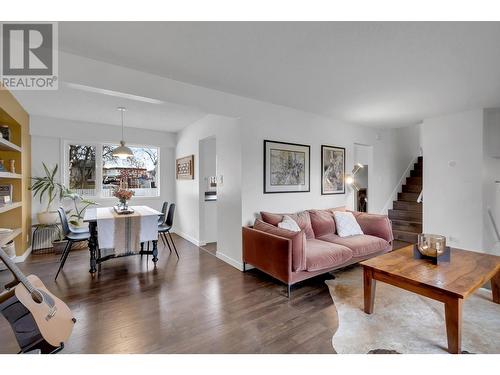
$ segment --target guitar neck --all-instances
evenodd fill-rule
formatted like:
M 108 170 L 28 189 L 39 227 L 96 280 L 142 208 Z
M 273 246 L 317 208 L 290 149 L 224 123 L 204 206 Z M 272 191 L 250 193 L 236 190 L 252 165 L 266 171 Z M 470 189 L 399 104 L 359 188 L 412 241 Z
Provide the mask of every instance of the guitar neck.
M 7 267 L 14 275 L 26 288 L 30 293 L 34 290 L 34 288 L 23 273 L 21 271 L 8 255 L 0 248 L 0 258 L 4 263 Z

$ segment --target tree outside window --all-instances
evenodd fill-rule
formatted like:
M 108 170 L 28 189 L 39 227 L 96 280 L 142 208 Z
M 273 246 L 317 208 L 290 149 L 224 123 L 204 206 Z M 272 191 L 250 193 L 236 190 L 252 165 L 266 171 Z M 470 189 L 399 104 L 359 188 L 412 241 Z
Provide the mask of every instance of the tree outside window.
M 159 148 L 144 146 L 129 147 L 135 156 L 125 159 L 121 159 L 113 156 L 112 152 L 119 145 L 111 144 L 104 144 L 98 147 L 90 145 L 69 144 L 67 149 L 68 155 L 68 167 L 66 180 L 70 189 L 80 195 L 98 197 L 112 197 L 112 188 L 119 186 L 136 191 L 134 196 L 149 196 L 153 197 L 159 195 L 159 186 L 158 182 L 159 172 Z M 96 155 L 97 151 L 102 152 L 102 180 L 100 186 L 96 182 Z
M 102 174 L 103 178 L 102 183 L 104 196 L 111 196 L 112 189 L 117 186 L 134 190 L 136 196 L 158 196 L 158 185 L 157 181 L 158 171 L 158 149 L 150 147 L 130 147 L 134 156 L 126 159 L 121 159 L 113 156 L 112 153 L 117 145 L 104 144 L 102 150 L 103 169 Z
M 96 149 L 94 146 L 84 145 L 72 145 L 69 146 L 69 187 L 70 189 L 83 195 L 92 196 L 96 196 Z

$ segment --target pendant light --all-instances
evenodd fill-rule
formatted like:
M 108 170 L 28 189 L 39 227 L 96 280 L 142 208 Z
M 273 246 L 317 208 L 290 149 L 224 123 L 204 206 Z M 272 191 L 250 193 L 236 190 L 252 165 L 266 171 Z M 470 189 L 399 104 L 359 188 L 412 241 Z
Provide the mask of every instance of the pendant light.
M 126 109 L 125 107 L 118 107 L 117 110 L 121 112 L 121 117 L 122 137 L 120 142 L 120 146 L 114 149 L 112 153 L 113 156 L 121 159 L 125 159 L 134 156 L 132 151 L 129 147 L 125 146 L 124 135 L 124 120 L 123 120 Z

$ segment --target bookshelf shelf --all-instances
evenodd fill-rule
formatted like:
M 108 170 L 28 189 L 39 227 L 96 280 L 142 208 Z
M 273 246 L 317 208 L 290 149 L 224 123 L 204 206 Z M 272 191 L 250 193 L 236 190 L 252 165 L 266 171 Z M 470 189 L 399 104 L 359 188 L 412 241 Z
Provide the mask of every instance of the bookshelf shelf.
M 0 151 L 13 151 L 20 152 L 22 151 L 21 147 L 3 138 L 0 138 Z
M 21 179 L 22 177 L 22 175 L 20 174 L 8 172 L 0 172 L 0 178 L 11 179 Z
M 0 206 L 0 213 L 8 212 L 9 211 L 17 208 L 22 207 L 22 202 L 13 202 L 15 203 L 7 204 Z
M 14 239 L 21 234 L 22 231 L 21 228 L 17 228 L 13 230 L 13 232 L 6 235 L 0 235 L 0 246 L 3 246 Z

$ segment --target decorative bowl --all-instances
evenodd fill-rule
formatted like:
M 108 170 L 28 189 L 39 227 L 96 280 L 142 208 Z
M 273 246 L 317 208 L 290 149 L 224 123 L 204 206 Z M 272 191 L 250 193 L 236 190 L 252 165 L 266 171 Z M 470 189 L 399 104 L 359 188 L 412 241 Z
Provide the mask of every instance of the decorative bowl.
M 446 248 L 446 237 L 441 235 L 427 234 L 423 233 L 418 235 L 418 239 L 417 248 L 419 252 L 423 255 L 430 257 L 437 257 L 444 253 Z

